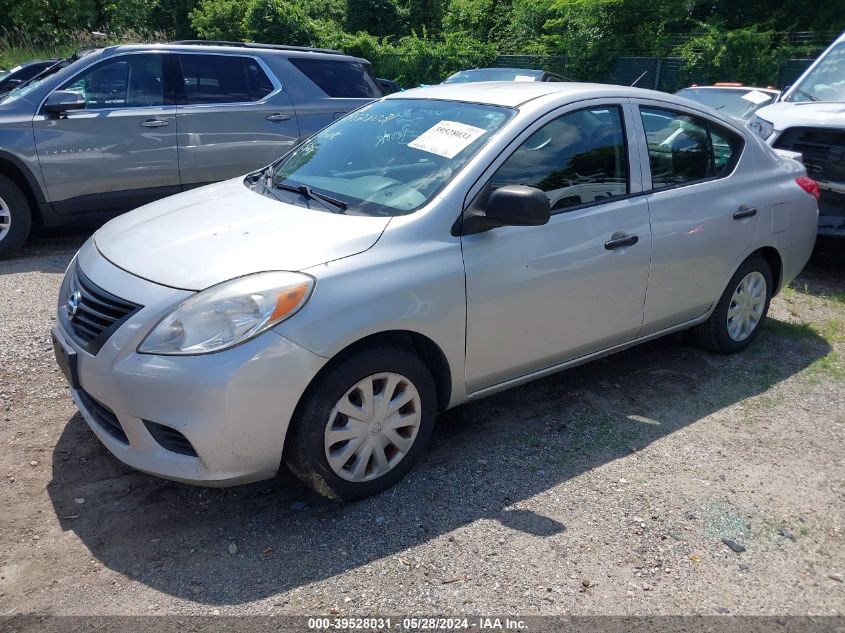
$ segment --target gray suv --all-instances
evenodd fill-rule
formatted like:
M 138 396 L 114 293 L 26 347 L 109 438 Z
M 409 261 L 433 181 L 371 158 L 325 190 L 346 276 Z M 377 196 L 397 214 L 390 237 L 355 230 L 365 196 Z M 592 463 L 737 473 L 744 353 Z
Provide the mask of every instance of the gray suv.
M 272 162 L 306 136 L 381 94 L 368 61 L 329 50 L 244 43 L 191 41 L 166 44 L 114 46 L 95 51 L 47 76 L 41 76 L 4 96 L 0 102 L 0 259 L 24 243 L 33 222 L 48 226 L 99 221 L 168 195 L 242 174 Z

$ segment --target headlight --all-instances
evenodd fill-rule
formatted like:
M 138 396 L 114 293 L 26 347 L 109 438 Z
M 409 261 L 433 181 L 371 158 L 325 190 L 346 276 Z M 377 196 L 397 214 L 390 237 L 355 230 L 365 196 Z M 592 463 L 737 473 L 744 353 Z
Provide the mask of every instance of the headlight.
M 765 141 L 767 139 L 774 133 L 774 124 L 756 115 L 748 122 L 747 126 L 753 133 Z
M 198 293 L 182 303 L 160 321 L 138 347 L 138 353 L 174 355 L 194 355 L 220 351 L 244 342 L 293 315 L 301 309 L 309 299 L 315 283 L 313 278 L 304 274 L 289 272 L 265 272 L 246 276 L 216 285 Z

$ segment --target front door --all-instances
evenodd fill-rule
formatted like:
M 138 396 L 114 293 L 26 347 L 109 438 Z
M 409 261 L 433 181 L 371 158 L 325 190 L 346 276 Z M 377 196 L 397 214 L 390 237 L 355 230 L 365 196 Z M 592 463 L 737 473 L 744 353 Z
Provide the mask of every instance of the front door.
M 50 199 L 57 214 L 68 214 L 104 211 L 124 211 L 180 190 L 176 143 L 175 103 L 166 97 L 165 83 L 166 52 L 117 55 L 82 71 L 59 88 L 81 93 L 86 101 L 86 108 L 58 116 L 36 115 L 33 121 L 36 149 Z
M 524 141 L 496 168 L 472 204 L 483 206 L 485 197 L 496 187 L 515 184 L 534 186 L 546 192 L 553 212 L 548 225 L 532 227 L 503 227 L 462 238 L 467 297 L 466 366 L 467 389 L 471 393 L 633 339 L 641 328 L 649 268 L 651 241 L 646 198 L 637 194 L 640 186 L 634 136 L 623 123 L 628 103 L 598 103 L 560 114 L 549 115 L 523 134 Z

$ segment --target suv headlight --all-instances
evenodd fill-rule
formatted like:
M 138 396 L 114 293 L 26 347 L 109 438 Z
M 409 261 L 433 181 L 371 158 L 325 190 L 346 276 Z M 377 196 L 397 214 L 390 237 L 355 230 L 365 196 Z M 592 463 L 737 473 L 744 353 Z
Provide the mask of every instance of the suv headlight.
M 313 278 L 305 274 L 290 272 L 264 272 L 234 279 L 211 287 L 194 295 L 175 308 L 156 325 L 138 347 L 138 353 L 172 355 L 196 355 L 220 351 L 247 341 L 297 313 L 309 299 L 315 283 Z
M 770 137 L 774 132 L 774 124 L 756 115 L 748 122 L 747 126 L 752 132 L 764 141 Z

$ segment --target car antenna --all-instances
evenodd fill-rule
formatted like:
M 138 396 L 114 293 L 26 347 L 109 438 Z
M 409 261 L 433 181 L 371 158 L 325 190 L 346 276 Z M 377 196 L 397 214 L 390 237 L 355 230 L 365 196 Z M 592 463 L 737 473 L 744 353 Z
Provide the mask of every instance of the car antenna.
M 647 73 L 648 71 L 646 70 L 641 73 L 634 81 L 630 86 L 630 87 L 634 87 Z

